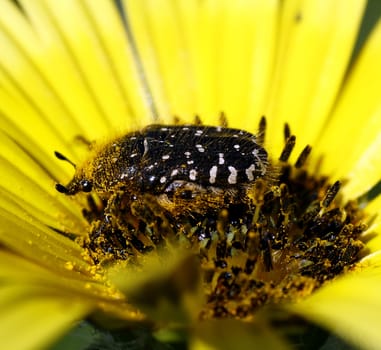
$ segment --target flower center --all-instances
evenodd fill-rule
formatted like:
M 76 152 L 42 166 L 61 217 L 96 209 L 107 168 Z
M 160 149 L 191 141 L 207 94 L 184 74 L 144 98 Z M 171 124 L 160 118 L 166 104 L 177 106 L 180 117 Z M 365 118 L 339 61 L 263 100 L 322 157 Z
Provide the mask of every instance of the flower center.
M 81 242 L 96 264 L 106 264 L 125 259 L 133 264 L 143 255 L 153 250 L 164 250 L 169 242 L 186 248 L 198 256 L 203 274 L 203 282 L 207 303 L 199 316 L 204 319 L 227 317 L 249 318 L 260 306 L 295 300 L 307 296 L 327 281 L 348 270 L 360 259 L 364 245 L 359 237 L 366 228 L 362 222 L 364 218 L 355 201 L 343 203 L 339 196 L 340 182 L 331 183 L 327 177 L 317 176 L 308 171 L 306 161 L 311 148 L 307 146 L 294 164 L 290 164 L 289 158 L 295 144 L 295 138 L 285 128 L 285 146 L 278 160 L 270 160 L 271 168 L 267 175 L 243 186 L 244 192 L 227 189 L 212 188 L 205 191 L 190 185 L 168 194 L 130 193 L 119 198 L 111 209 L 104 211 L 112 195 L 104 196 L 99 207 L 93 201 L 86 215 L 91 224 L 91 230 L 87 238 Z M 263 120 L 261 132 L 264 138 Z

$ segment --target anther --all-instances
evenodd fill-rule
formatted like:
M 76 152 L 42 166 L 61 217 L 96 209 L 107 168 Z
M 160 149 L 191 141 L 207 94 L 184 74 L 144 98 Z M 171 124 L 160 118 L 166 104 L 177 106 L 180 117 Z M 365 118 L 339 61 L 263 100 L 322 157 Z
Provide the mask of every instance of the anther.
M 285 145 L 279 158 L 280 161 L 285 162 L 289 159 L 291 153 L 295 146 L 296 138 L 294 135 L 291 135 L 287 140 Z
M 258 134 L 258 140 L 261 145 L 263 145 L 265 141 L 266 131 L 267 124 L 265 116 L 262 116 L 259 123 Z
M 296 162 L 295 163 L 295 167 L 297 168 L 301 168 L 305 163 L 312 149 L 311 146 L 307 145 L 300 154 Z
M 175 115 L 174 117 L 173 115 L 173 122 L 175 125 L 179 125 L 181 121 L 179 117 L 180 116 Z
M 202 121 L 199 115 L 195 115 L 194 118 L 194 124 L 197 125 L 202 125 Z
M 218 217 L 217 226 L 217 230 L 220 240 L 226 240 L 226 236 L 227 228 L 228 224 L 229 214 L 228 210 L 224 209 L 222 210 L 221 210 Z
M 360 207 L 364 207 L 370 202 L 378 196 L 381 192 L 381 180 L 379 180 L 376 184 L 363 194 L 357 198 L 357 201 Z
M 226 117 L 226 114 L 223 112 L 221 112 L 219 116 L 219 120 L 220 126 L 225 127 L 229 126 L 228 125 L 228 121 Z
M 328 208 L 336 196 L 340 189 L 341 184 L 340 181 L 336 181 L 327 191 L 321 203 L 322 207 L 324 208 Z
M 267 272 L 272 270 L 273 268 L 272 255 L 272 251 L 270 243 L 270 238 L 268 237 L 268 233 L 263 234 L 265 235 L 261 235 L 260 244 L 262 252 L 262 256 L 263 262 L 265 269 Z
M 284 138 L 285 142 L 287 142 L 291 135 L 291 132 L 290 127 L 288 123 L 285 123 L 284 128 Z
M 245 249 L 250 258 L 256 260 L 258 256 L 259 250 L 260 238 L 258 232 L 253 231 L 249 231 L 246 236 L 245 245 Z

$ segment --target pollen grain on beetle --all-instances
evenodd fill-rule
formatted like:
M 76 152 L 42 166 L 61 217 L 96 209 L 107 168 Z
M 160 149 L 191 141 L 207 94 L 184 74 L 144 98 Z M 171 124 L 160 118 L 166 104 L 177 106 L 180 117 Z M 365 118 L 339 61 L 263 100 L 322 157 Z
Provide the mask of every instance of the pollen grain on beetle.
M 199 315 L 203 319 L 230 317 L 243 319 L 251 317 L 256 310 L 264 305 L 296 300 L 308 295 L 325 283 L 351 268 L 360 259 L 364 245 L 359 236 L 365 229 L 363 213 L 359 209 L 356 201 L 344 203 L 340 197 L 340 181 L 331 182 L 329 178 L 315 175 L 308 171 L 308 158 L 312 147 L 306 146 L 293 165 L 289 160 L 297 140 L 286 125 L 284 148 L 279 156 L 270 156 L 264 147 L 265 119 L 261 119 L 258 136 L 242 130 L 229 128 L 223 122 L 221 127 L 207 126 L 197 123 L 190 125 L 151 125 L 110 142 L 82 167 L 78 168 L 72 181 L 66 186 L 58 184 L 56 189 L 70 196 L 80 192 L 88 192 L 88 207 L 83 210 L 90 227 L 88 236 L 79 240 L 96 264 L 103 265 L 122 260 L 133 264 L 142 254 L 165 249 L 168 242 L 185 247 L 199 257 L 207 303 Z

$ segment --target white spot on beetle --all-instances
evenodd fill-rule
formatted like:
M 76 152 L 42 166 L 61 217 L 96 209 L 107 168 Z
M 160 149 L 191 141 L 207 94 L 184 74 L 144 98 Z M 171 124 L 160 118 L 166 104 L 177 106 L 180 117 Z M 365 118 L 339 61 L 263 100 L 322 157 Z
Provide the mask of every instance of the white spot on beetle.
M 188 163 L 186 164 L 190 165 L 194 163 L 194 161 L 192 160 L 190 160 L 186 162 Z
M 233 147 L 237 150 L 241 149 L 240 148 L 240 145 L 239 144 L 235 144 Z
M 189 173 L 189 179 L 193 181 L 195 181 L 197 176 L 197 171 L 195 169 L 191 169 Z
M 195 146 L 199 152 L 204 153 L 202 152 L 206 152 L 205 151 L 204 147 L 200 144 L 196 144 L 196 146 Z
M 184 155 L 187 157 L 185 158 L 189 158 L 191 156 L 191 152 L 187 151 L 185 153 L 184 151 Z
M 198 130 L 195 132 L 195 136 L 201 136 L 203 134 L 203 130 Z
M 219 165 L 221 165 L 225 163 L 224 157 L 224 153 L 219 153 Z
M 228 183 L 231 184 L 236 184 L 237 180 L 237 171 L 235 167 L 231 166 L 229 166 L 228 169 L 230 172 L 230 174 L 228 178 Z
M 212 184 L 215 183 L 217 174 L 218 167 L 215 164 L 210 170 L 209 174 L 210 174 L 209 182 Z
M 166 181 L 166 177 L 162 176 L 160 179 L 160 183 L 165 183 Z
M 249 181 L 253 181 L 254 179 L 254 177 L 253 173 L 255 170 L 256 169 L 254 164 L 251 164 L 250 167 L 245 170 L 245 172 Z
M 137 156 L 139 154 L 135 153 L 132 153 L 130 156 L 130 158 L 133 158 Z
M 168 154 L 164 155 L 162 157 L 163 160 L 166 160 L 170 158 L 170 155 Z
M 144 150 L 143 156 L 148 152 L 149 148 L 147 139 L 145 138 L 143 142 Z
M 171 172 L 170 176 L 173 177 L 177 175 L 178 174 L 178 170 L 176 169 L 175 169 Z

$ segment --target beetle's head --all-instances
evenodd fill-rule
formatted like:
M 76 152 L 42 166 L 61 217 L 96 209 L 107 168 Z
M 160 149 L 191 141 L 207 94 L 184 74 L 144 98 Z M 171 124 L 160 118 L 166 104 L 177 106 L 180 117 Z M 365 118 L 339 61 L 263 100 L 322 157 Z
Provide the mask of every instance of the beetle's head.
M 73 195 L 79 192 L 91 192 L 93 187 L 92 181 L 82 177 L 73 176 L 75 177 L 65 186 L 61 184 L 57 183 L 55 187 L 58 192 L 63 193 L 69 195 Z
M 85 174 L 85 171 L 83 169 L 77 170 L 75 164 L 67 158 L 60 153 L 59 152 L 55 152 L 56 157 L 61 160 L 64 160 L 70 163 L 76 170 L 76 172 L 73 178 L 66 186 L 59 183 L 55 186 L 56 190 L 61 193 L 68 195 L 73 195 L 79 192 L 91 192 L 93 188 L 93 182 L 91 178 L 91 174 Z

